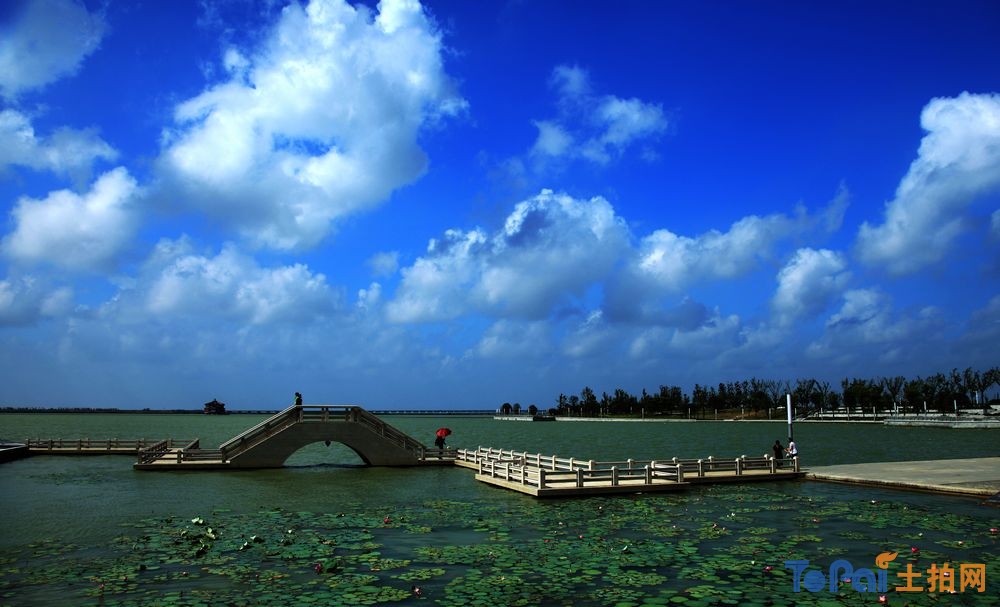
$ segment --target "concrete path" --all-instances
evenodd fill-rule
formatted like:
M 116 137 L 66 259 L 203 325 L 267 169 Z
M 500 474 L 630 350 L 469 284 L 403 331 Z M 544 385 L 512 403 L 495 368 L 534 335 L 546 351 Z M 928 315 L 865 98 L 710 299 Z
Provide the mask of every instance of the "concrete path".
M 806 470 L 806 478 L 825 481 L 862 484 L 962 495 L 990 497 L 1000 493 L 1000 457 L 985 458 L 873 463 L 811 467 Z

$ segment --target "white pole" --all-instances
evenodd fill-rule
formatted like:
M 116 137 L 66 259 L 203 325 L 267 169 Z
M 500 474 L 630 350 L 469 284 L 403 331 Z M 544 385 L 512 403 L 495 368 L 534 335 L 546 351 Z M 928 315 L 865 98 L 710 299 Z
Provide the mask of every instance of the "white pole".
M 786 407 L 787 413 L 788 435 L 790 441 L 793 437 L 793 431 L 792 420 L 793 420 L 791 395 L 786 393 Z

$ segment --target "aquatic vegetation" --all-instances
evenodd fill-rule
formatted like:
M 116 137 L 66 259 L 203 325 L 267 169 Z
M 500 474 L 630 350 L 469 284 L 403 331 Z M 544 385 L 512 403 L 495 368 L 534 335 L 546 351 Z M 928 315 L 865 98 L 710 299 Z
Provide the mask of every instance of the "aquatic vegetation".
M 42 605 L 52 603 L 125 606 L 286 605 L 291 595 L 301 605 L 501 605 L 632 606 L 783 605 L 798 602 L 784 560 L 805 558 L 822 568 L 841 558 L 869 568 L 881 552 L 899 552 L 896 568 L 907 562 L 921 569 L 932 563 L 984 563 L 989 573 L 1000 570 L 1000 540 L 994 532 L 996 510 L 984 510 L 981 517 L 927 510 L 904 501 L 843 501 L 750 485 L 709 488 L 687 494 L 544 501 L 521 499 L 474 504 L 437 499 L 381 512 L 362 507 L 333 513 L 268 509 L 246 513 L 224 510 L 129 521 L 107 545 L 79 546 L 52 538 L 5 550 L 0 557 L 0 605 Z M 836 606 L 874 604 L 879 597 L 859 594 L 849 586 L 808 596 L 813 604 Z M 948 605 L 999 605 L 997 594 L 968 591 L 948 597 Z M 936 605 L 939 595 L 925 592 L 906 595 L 908 605 Z M 890 591 L 885 603 L 904 602 Z

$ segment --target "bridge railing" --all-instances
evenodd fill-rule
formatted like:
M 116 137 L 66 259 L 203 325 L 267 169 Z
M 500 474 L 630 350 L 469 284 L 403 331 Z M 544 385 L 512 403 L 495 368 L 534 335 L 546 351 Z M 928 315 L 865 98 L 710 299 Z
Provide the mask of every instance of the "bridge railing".
M 420 457 L 423 457 L 428 450 L 422 443 L 387 423 L 377 416 L 372 414 L 360 407 L 352 407 L 347 413 L 349 420 L 364 425 L 372 431 Z
M 230 459 L 294 424 L 339 421 L 357 423 L 366 427 L 380 436 L 419 456 L 425 452 L 426 448 L 423 444 L 360 407 L 355 405 L 306 405 L 298 406 L 294 405 L 261 422 L 220 445 L 220 449 L 223 459 Z

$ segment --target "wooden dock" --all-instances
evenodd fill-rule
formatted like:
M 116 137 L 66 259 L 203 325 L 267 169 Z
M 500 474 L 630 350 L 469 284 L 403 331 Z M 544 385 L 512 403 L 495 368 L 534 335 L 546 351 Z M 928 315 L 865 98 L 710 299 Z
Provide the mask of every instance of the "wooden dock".
M 798 458 L 781 462 L 769 456 L 757 457 L 686 459 L 603 461 L 586 460 L 480 447 L 474 450 L 457 449 L 455 465 L 476 470 L 476 480 L 538 497 L 560 497 L 607 494 L 638 493 L 681 490 L 699 484 L 758 482 L 788 480 L 803 477 Z

